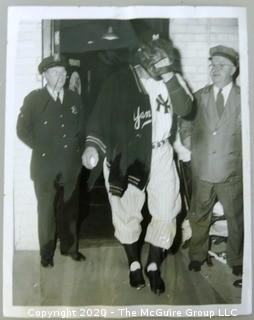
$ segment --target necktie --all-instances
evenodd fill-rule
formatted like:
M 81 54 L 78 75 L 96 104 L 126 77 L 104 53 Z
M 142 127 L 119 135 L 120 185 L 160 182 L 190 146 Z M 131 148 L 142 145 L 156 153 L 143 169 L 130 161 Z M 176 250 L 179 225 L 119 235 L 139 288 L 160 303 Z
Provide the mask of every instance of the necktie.
M 61 104 L 61 100 L 60 99 L 59 94 L 58 92 L 56 102 L 60 104 Z
M 219 89 L 217 96 L 216 103 L 217 111 L 219 118 L 220 118 L 224 110 L 224 97 L 222 93 L 222 89 Z

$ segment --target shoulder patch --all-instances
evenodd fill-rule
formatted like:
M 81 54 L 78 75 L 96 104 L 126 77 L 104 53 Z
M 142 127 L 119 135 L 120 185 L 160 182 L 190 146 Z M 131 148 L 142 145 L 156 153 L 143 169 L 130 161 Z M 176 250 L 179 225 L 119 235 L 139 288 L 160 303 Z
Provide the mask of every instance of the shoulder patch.
M 77 115 L 78 113 L 78 107 L 75 105 L 73 105 L 70 107 L 71 109 L 72 114 Z

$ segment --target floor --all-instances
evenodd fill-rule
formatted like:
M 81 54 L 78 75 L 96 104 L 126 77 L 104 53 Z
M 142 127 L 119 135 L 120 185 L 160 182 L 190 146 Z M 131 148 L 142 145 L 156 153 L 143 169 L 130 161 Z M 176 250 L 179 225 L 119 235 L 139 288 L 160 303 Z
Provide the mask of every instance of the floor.
M 41 268 L 39 262 L 39 253 L 34 251 L 21 251 L 15 252 L 14 259 L 13 281 L 14 285 L 13 296 L 14 305 L 29 306 L 54 306 L 107 305 L 111 306 L 124 305 L 156 304 L 177 305 L 233 304 L 239 303 L 241 299 L 241 289 L 234 287 L 232 282 L 238 278 L 233 276 L 230 269 L 224 264 L 215 260 L 213 266 L 204 265 L 201 272 L 196 273 L 188 271 L 188 259 L 187 255 L 188 249 L 182 249 L 173 255 L 169 254 L 164 261 L 162 268 L 163 277 L 166 283 L 166 293 L 159 296 L 154 295 L 150 290 L 148 284 L 144 289 L 137 291 L 128 285 L 128 272 L 126 260 L 123 250 L 116 241 L 108 240 L 108 242 L 91 242 L 80 250 L 88 257 L 85 262 L 75 262 L 68 257 L 61 256 L 57 250 L 55 257 L 55 266 L 51 269 Z M 143 263 L 145 263 L 147 252 L 147 246 L 143 247 Z
M 201 272 L 189 272 L 188 267 L 188 248 L 184 249 L 182 247 L 173 254 L 168 254 L 162 266 L 162 275 L 166 284 L 166 292 L 158 297 L 151 292 L 147 280 L 147 286 L 139 291 L 129 287 L 127 261 L 123 249 L 114 238 L 109 206 L 105 189 L 100 187 L 89 193 L 89 198 L 84 197 L 82 206 L 84 214 L 80 221 L 81 229 L 80 251 L 87 257 L 86 261 L 80 262 L 75 262 L 68 257 L 61 256 L 57 249 L 54 260 L 55 266 L 51 270 L 40 267 L 39 251 L 15 251 L 13 261 L 13 304 L 19 306 L 83 306 L 100 305 L 109 306 L 152 305 L 196 305 L 219 304 L 237 304 L 241 302 L 241 289 L 234 287 L 233 282 L 239 278 L 234 276 L 227 265 L 212 258 L 213 266 L 204 265 Z M 225 251 L 225 242 L 214 246 L 213 251 Z M 144 244 L 142 255 L 142 261 L 145 266 L 148 248 Z M 89 202 L 90 210 L 85 206 Z

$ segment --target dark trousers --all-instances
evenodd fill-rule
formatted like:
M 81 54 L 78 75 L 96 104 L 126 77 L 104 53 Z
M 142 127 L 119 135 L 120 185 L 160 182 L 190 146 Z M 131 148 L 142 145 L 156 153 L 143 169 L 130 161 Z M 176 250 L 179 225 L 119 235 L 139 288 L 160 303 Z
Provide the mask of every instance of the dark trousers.
M 41 257 L 45 259 L 49 259 L 53 257 L 56 246 L 57 237 L 60 239 L 60 247 L 61 253 L 68 254 L 78 252 L 77 222 L 79 213 L 79 183 L 77 182 L 75 187 L 70 191 L 69 185 L 67 183 L 63 184 L 57 180 L 44 182 L 34 181 L 34 186 L 38 204 L 38 229 L 40 252 Z M 68 190 L 68 196 L 66 199 L 66 190 Z M 72 181 L 71 185 L 75 185 Z
M 241 181 L 235 181 L 224 183 L 217 183 L 215 184 L 202 181 L 196 179 L 193 186 L 193 192 L 191 204 L 191 208 L 189 217 L 192 230 L 192 236 L 189 253 L 191 260 L 197 260 L 202 261 L 206 259 L 209 247 L 209 228 L 211 221 L 214 204 L 218 200 L 221 202 L 227 222 L 228 230 L 227 248 L 226 250 L 227 262 L 229 266 L 242 265 L 243 247 L 243 189 Z

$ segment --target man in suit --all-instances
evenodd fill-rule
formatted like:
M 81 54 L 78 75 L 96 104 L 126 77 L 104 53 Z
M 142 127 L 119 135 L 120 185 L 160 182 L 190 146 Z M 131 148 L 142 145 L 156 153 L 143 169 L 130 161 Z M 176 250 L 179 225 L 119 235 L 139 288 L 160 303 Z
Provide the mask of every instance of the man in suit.
M 233 81 L 238 69 L 238 54 L 234 49 L 223 46 L 217 46 L 210 49 L 210 72 L 212 84 L 201 89 L 195 94 L 196 104 L 196 115 L 191 127 L 192 172 L 193 178 L 193 193 L 189 218 L 192 230 L 192 236 L 189 253 L 190 259 L 189 270 L 200 271 L 202 264 L 207 258 L 209 242 L 209 228 L 211 220 L 213 206 L 218 199 L 222 204 L 228 227 L 228 234 L 226 254 L 228 264 L 232 269 L 234 275 L 242 275 L 243 241 L 243 197 L 242 174 L 241 119 L 240 89 Z M 188 135 L 183 131 L 184 140 Z
M 44 58 L 38 67 L 39 73 L 45 77 L 47 83 L 45 88 L 34 90 L 25 97 L 17 122 L 17 136 L 32 149 L 31 170 L 31 177 L 33 181 L 38 204 L 38 227 L 41 262 L 42 267 L 53 267 L 53 257 L 56 246 L 57 234 L 59 238 L 61 254 L 68 255 L 74 260 L 78 261 L 86 259 L 78 250 L 78 239 L 77 234 L 79 175 L 82 167 L 81 156 L 83 151 L 84 127 L 84 120 L 82 104 L 80 98 L 76 93 L 64 88 L 67 72 L 66 73 L 67 62 L 63 57 L 57 55 Z

